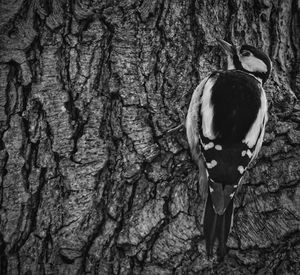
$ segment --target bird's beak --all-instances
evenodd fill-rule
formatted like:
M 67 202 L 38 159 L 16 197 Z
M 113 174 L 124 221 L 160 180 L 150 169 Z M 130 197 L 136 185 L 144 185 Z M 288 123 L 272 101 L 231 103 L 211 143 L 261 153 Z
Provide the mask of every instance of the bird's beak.
M 228 55 L 232 56 L 234 53 L 234 46 L 227 42 L 221 39 L 217 38 L 218 43 L 221 47 Z

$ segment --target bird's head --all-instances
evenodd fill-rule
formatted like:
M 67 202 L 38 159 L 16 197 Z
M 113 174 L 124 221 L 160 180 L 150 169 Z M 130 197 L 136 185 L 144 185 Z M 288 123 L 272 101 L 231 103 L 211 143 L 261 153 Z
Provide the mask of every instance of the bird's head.
M 244 45 L 237 47 L 221 39 L 217 39 L 220 46 L 223 48 L 227 55 L 227 62 L 228 60 L 227 69 L 230 70 L 234 69 L 247 72 L 262 80 L 262 83 L 265 83 L 268 78 L 270 74 L 271 68 L 272 67 L 270 58 L 266 54 L 260 50 L 252 46 L 248 45 Z

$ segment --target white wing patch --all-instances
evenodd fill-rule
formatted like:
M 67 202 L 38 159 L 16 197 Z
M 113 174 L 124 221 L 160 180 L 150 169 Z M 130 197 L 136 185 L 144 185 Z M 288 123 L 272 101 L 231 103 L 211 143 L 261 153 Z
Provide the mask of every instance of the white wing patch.
M 248 148 L 247 153 L 248 157 L 251 158 L 253 154 L 252 153 Z
M 265 93 L 263 89 L 262 88 L 262 93 L 261 97 L 262 105 L 264 112 L 263 120 L 262 122 L 260 135 L 258 138 L 258 140 L 254 151 L 253 154 L 251 161 L 255 158 L 256 158 L 262 146 L 264 134 L 265 132 L 265 126 L 267 122 L 268 118 L 267 107 L 267 101 Z
M 212 142 L 207 143 L 209 144 L 203 144 L 203 149 L 206 150 L 210 149 L 214 147 L 214 143 Z
M 199 142 L 200 136 L 198 126 L 199 114 L 199 110 L 201 102 L 201 98 L 203 91 L 204 86 L 208 80 L 209 76 L 208 76 L 198 85 L 193 94 L 191 99 L 186 120 L 186 132 L 189 145 L 193 158 L 197 161 L 198 161 L 198 157 L 197 153 L 200 149 L 199 148 Z
M 256 147 L 254 152 L 254 156 L 256 156 L 261 147 L 264 130 L 267 119 L 267 101 L 265 93 L 262 87 L 260 87 L 261 91 L 261 105 L 256 118 L 254 122 L 246 136 L 243 142 L 246 143 L 249 148 L 253 148 L 253 147 L 256 143 Z M 261 138 L 262 139 L 258 142 L 256 141 Z M 258 148 L 258 146 L 260 142 L 260 146 Z
M 211 169 L 217 165 L 217 161 L 216 160 L 212 160 L 209 164 L 208 161 L 206 164 L 208 169 Z
M 208 80 L 204 87 L 203 95 L 201 100 L 201 104 L 202 124 L 202 132 L 205 137 L 210 139 L 212 141 L 215 137 L 213 130 L 212 124 L 213 118 L 213 107 L 211 104 L 211 100 L 212 88 L 214 85 L 216 80 L 213 78 L 209 79 Z
M 205 84 L 209 77 L 209 76 L 205 78 L 204 78 L 194 91 L 189 107 L 188 113 L 186 119 L 186 134 L 193 158 L 197 161 L 198 161 L 198 157 L 199 157 L 197 152 L 199 151 L 199 142 L 200 136 L 198 126 L 199 114 L 199 110 L 201 102 L 201 97 L 203 92 L 203 88 Z
M 245 170 L 246 169 L 242 166 L 238 166 L 237 170 L 238 170 L 240 174 L 243 174 Z
M 215 149 L 219 151 L 221 151 L 222 150 L 222 146 L 220 145 L 215 145 Z

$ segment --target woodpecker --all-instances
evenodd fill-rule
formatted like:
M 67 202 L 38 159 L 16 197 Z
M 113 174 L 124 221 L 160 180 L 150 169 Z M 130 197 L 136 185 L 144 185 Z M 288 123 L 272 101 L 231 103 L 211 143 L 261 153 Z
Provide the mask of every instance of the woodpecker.
M 235 46 L 218 38 L 218 43 L 227 54 L 227 71 L 214 71 L 203 80 L 194 91 L 189 107 L 186 122 L 186 132 L 191 154 L 199 166 L 202 197 L 206 199 L 203 220 L 203 228 L 208 258 L 212 256 L 215 240 L 218 240 L 218 255 L 222 260 L 226 254 L 226 244 L 232 223 L 233 207 L 233 199 L 238 186 L 249 165 L 257 155 L 262 145 L 266 122 L 268 118 L 267 111 L 267 99 L 262 86 L 269 77 L 271 69 L 271 62 L 269 57 L 259 49 L 249 45 Z

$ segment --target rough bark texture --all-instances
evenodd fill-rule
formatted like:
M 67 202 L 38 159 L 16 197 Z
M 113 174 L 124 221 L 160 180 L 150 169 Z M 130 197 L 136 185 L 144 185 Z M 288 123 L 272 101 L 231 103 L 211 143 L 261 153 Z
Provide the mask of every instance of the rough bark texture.
M 300 2 L 296 0 L 228 0 L 205 1 L 185 0 L 135 0 L 112 1 L 90 0 L 75 1 L 59 0 L 2 0 L 0 8 L 0 188 L 0 264 L 1 274 L 211 274 L 300 274 L 300 106 L 299 102 L 300 94 Z M 193 90 L 208 72 L 223 67 L 225 63 L 224 54 L 215 42 L 215 37 L 224 38 L 238 44 L 248 43 L 263 48 L 273 60 L 273 72 L 265 87 L 270 105 L 270 116 L 263 148 L 257 160 L 247 174 L 235 200 L 234 225 L 228 242 L 229 252 L 223 263 L 206 259 L 202 230 L 200 223 L 203 205 L 198 193 L 197 170 L 191 159 L 183 129 L 168 134 L 168 130 L 183 122 Z

